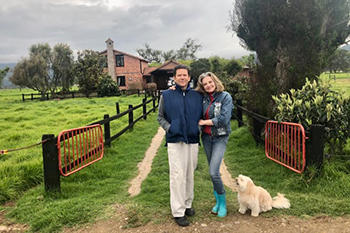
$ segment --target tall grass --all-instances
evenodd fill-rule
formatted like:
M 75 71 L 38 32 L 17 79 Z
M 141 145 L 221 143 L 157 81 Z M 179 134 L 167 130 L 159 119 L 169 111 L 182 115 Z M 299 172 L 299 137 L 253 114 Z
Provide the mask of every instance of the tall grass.
M 0 120 L 0 150 L 20 148 L 40 142 L 43 134 L 51 134 L 58 135 L 59 131 L 83 126 L 98 120 L 102 120 L 104 114 L 116 115 L 115 103 L 119 102 L 121 112 L 127 110 L 129 104 L 136 105 L 142 103 L 142 97 L 136 95 L 125 97 L 87 98 L 41 101 L 28 101 L 22 102 L 20 93 L 33 92 L 27 89 L 20 90 L 16 89 L 10 90 L 0 90 L 0 107 L 1 111 Z M 28 149 L 11 152 L 5 155 L 0 155 L 0 203 L 18 198 L 22 192 L 42 182 L 43 181 L 42 160 L 42 150 L 41 146 L 36 146 Z M 119 119 L 111 122 L 111 134 L 113 135 L 128 124 L 128 118 L 127 115 Z M 140 108 L 134 114 L 135 118 L 141 115 L 142 109 Z

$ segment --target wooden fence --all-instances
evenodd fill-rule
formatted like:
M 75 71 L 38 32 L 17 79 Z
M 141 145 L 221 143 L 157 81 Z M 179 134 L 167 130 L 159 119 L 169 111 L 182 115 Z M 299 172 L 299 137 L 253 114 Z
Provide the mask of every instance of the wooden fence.
M 99 121 L 94 122 L 88 125 L 100 124 L 104 126 L 104 145 L 110 146 L 112 141 L 116 139 L 128 130 L 133 128 L 134 124 L 142 119 L 146 120 L 149 113 L 155 112 L 158 106 L 159 102 L 160 95 L 158 91 L 158 95 L 153 96 L 151 99 L 143 98 L 142 103 L 136 106 L 130 105 L 128 106 L 128 110 L 120 113 L 119 104 L 120 103 L 116 103 L 116 110 L 117 114 L 109 117 L 109 114 L 105 114 L 103 119 Z M 48 134 L 42 136 L 42 140 L 46 142 L 42 144 L 43 154 L 44 171 L 44 175 L 45 191 L 60 191 L 60 174 L 58 162 L 58 153 L 57 142 L 58 138 L 53 135 L 46 135 Z M 128 125 L 122 129 L 118 132 L 111 136 L 110 122 L 117 120 L 126 115 L 128 116 Z M 135 109 L 136 110 L 142 107 L 142 114 L 135 118 L 134 113 Z M 152 107 L 149 109 L 147 109 L 147 104 L 152 103 Z
M 71 91 L 64 93 L 60 92 L 52 93 L 46 93 L 42 95 L 43 94 L 39 93 L 21 94 L 23 103 L 24 102 L 29 100 L 33 101 L 34 100 L 41 100 L 41 101 L 53 99 L 60 99 L 75 98 L 86 97 L 86 95 L 85 94 L 78 91 Z M 159 95 L 159 90 L 155 91 L 151 90 L 121 90 L 119 95 L 127 95 L 136 94 L 139 96 L 144 94 L 145 98 L 151 96 L 155 96 Z M 91 97 L 97 97 L 97 93 L 92 93 L 88 96 Z

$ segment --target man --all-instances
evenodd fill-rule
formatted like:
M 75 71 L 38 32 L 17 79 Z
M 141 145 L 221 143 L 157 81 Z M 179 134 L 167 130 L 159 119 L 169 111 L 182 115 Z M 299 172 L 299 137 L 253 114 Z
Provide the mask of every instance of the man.
M 161 126 L 166 132 L 166 141 L 168 149 L 169 170 L 170 180 L 170 201 L 172 214 L 177 224 L 181 226 L 188 226 L 189 222 L 186 216 L 192 216 L 196 213 L 192 207 L 192 203 L 194 196 L 194 171 L 197 165 L 199 136 L 199 132 L 198 123 L 202 114 L 202 97 L 200 93 L 190 89 L 189 85 L 190 79 L 189 68 L 183 65 L 179 65 L 174 68 L 173 74 L 176 86 L 176 90 L 167 90 L 163 92 L 159 104 L 158 120 Z

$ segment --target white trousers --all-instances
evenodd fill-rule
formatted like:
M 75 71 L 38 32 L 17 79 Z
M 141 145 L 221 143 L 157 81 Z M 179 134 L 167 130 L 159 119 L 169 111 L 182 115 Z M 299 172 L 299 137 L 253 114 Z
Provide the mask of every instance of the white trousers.
M 168 143 L 168 154 L 170 182 L 170 199 L 171 209 L 173 217 L 180 217 L 184 216 L 185 208 L 192 208 L 192 203 L 194 196 L 194 172 L 197 166 L 198 156 L 198 143 L 194 144 L 188 144 L 181 142 L 177 143 Z

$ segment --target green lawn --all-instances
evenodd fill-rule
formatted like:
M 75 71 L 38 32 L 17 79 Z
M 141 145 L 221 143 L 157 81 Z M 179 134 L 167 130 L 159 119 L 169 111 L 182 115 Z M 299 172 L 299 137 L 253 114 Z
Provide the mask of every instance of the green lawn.
M 0 209 L 5 211 L 10 219 L 15 222 L 27 224 L 32 232 L 58 232 L 63 228 L 90 222 L 113 215 L 111 208 L 117 203 L 127 210 L 127 227 L 134 227 L 152 221 L 156 223 L 166 223 L 172 221 L 169 202 L 169 184 L 168 165 L 166 148 L 162 145 L 152 164 L 152 171 L 142 185 L 142 192 L 137 196 L 131 198 L 128 194 L 128 183 L 137 173 L 137 167 L 157 130 L 156 114 L 152 113 L 146 122 L 142 120 L 135 125 L 133 130 L 129 131 L 113 142 L 110 148 L 106 148 L 104 159 L 66 178 L 61 178 L 61 193 L 45 193 L 42 181 L 42 163 L 40 147 L 7 154 L 0 158 L 1 193 L 3 200 L 11 200 L 15 202 L 14 206 L 3 205 Z M 232 130 L 224 160 L 233 178 L 241 173 L 250 176 L 256 184 L 264 187 L 274 196 L 278 192 L 284 193 L 291 201 L 292 208 L 281 211 L 275 209 L 260 216 L 263 217 L 279 216 L 287 214 L 301 217 L 321 215 L 337 216 L 350 214 L 350 161 L 337 158 L 326 159 L 324 168 L 317 177 L 312 168 L 302 175 L 295 173 L 265 157 L 264 148 L 256 145 L 247 127 L 237 128 L 237 122 L 232 121 Z M 81 126 L 100 119 L 107 113 L 113 114 L 115 110 L 115 101 L 121 102 L 122 111 L 127 108 L 127 103 L 140 103 L 142 96 L 81 99 L 53 101 L 37 101 L 22 103 L 18 91 L 0 92 L 0 106 L 6 110 L 1 116 L 7 122 L 1 121 L 0 148 L 12 148 L 27 145 L 41 140 L 41 134 L 50 133 L 57 135 L 61 130 Z M 221 221 L 208 213 L 214 203 L 207 162 L 201 146 L 199 156 L 198 167 L 195 174 L 195 197 L 194 204 L 197 214 L 191 221 L 207 219 L 211 221 Z M 238 215 L 237 194 L 227 189 L 228 215 Z M 114 129 L 121 127 L 124 123 L 113 125 Z
M 327 77 L 331 79 L 331 83 L 335 91 L 343 92 L 346 97 L 350 97 L 350 73 L 338 73 L 334 74 L 330 73 L 323 73 L 319 76 L 322 78 Z
M 21 148 L 40 142 L 43 134 L 51 134 L 58 135 L 60 131 L 83 126 L 98 120 L 102 120 L 105 114 L 116 115 L 116 110 L 115 103 L 119 102 L 121 112 L 126 110 L 129 104 L 136 105 L 142 103 L 142 96 L 135 95 L 126 97 L 86 98 L 81 98 L 60 100 L 40 101 L 39 100 L 22 102 L 21 93 L 32 93 L 33 91 L 26 89 L 15 89 L 11 90 L 0 90 L 0 107 L 1 111 L 0 120 L 0 150 Z M 11 152 L 5 155 L 0 155 L 0 203 L 18 198 L 22 192 L 42 182 L 43 177 L 42 164 L 42 150 L 41 145 L 28 149 Z M 113 135 L 128 124 L 128 117 L 127 115 L 111 123 L 111 135 Z M 141 115 L 142 109 L 140 107 L 134 114 L 134 118 Z

